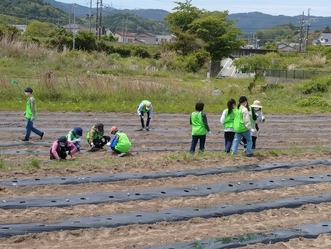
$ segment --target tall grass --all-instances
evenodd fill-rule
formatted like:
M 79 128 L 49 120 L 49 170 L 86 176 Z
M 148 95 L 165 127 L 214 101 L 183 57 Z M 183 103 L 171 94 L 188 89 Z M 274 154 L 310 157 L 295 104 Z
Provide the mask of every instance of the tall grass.
M 197 73 L 188 73 L 181 71 L 167 71 L 175 56 L 174 52 L 164 52 L 159 60 L 133 57 L 123 59 L 116 54 L 107 55 L 103 53 L 75 51 L 65 51 L 60 53 L 46 49 L 39 45 L 3 39 L 0 43 L 0 92 L 1 96 L 0 105 L 2 110 L 13 110 L 24 109 L 25 97 L 21 89 L 11 83 L 13 79 L 17 80 L 21 88 L 31 86 L 37 99 L 39 110 L 62 111 L 120 111 L 133 112 L 142 99 L 147 99 L 152 102 L 156 112 L 183 112 L 187 113 L 193 111 L 196 101 L 200 100 L 205 103 L 205 112 L 219 113 L 226 108 L 226 103 L 229 98 L 238 99 L 240 95 L 247 95 L 250 104 L 257 99 L 262 102 L 265 112 L 280 113 L 297 113 L 329 111 L 328 105 L 324 106 L 318 106 L 310 105 L 311 101 L 303 106 L 300 100 L 308 97 L 298 90 L 294 83 L 288 83 L 283 85 L 262 90 L 260 86 L 265 84 L 264 80 L 257 81 L 255 87 L 251 93 L 247 90 L 252 79 L 206 79 L 207 68 Z M 321 98 L 329 99 L 330 91 L 316 93 Z M 212 95 L 214 89 L 221 89 L 224 93 L 220 95 Z

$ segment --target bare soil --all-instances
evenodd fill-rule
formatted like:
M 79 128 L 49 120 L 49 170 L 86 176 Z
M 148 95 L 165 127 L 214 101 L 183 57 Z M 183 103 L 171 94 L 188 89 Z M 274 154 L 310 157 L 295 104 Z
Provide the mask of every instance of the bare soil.
M 220 167 L 281 162 L 304 162 L 331 158 L 329 148 L 331 137 L 330 114 L 302 115 L 266 115 L 266 123 L 262 124 L 254 158 L 244 157 L 241 151 L 236 157 L 223 153 L 223 134 L 219 121 L 220 115 L 207 115 L 212 134 L 207 137 L 205 154 L 191 156 L 187 155 L 191 140 L 188 114 L 155 114 L 151 122 L 151 131 L 138 131 L 141 122 L 135 113 L 107 113 L 41 112 L 34 126 L 47 133 L 42 141 L 33 133 L 28 143 L 18 141 L 23 137 L 25 130 L 25 121 L 20 112 L 0 112 L 0 153 L 4 167 L 0 170 L 0 180 L 10 180 L 20 178 L 34 178 L 132 172 L 153 172 Z M 322 203 L 317 205 L 307 205 L 293 209 L 276 209 L 253 213 L 208 219 L 197 218 L 181 222 L 164 222 L 147 225 L 134 225 L 112 228 L 86 229 L 14 236 L 9 238 L 0 238 L 0 248 L 138 248 L 148 246 L 169 244 L 215 237 L 235 236 L 247 233 L 268 231 L 330 220 L 331 216 L 330 203 Z M 269 190 L 246 191 L 238 193 L 218 193 L 203 197 L 186 197 L 155 199 L 147 201 L 113 202 L 96 205 L 77 205 L 64 208 L 54 208 L 0 209 L 0 224 L 42 222 L 54 223 L 70 218 L 74 218 L 125 213 L 135 211 L 152 211 L 171 208 L 192 207 L 209 207 L 230 204 L 248 203 L 328 193 L 331 183 L 321 183 Z M 300 166 L 288 169 L 280 169 L 258 172 L 250 172 L 244 171 L 215 175 L 152 179 L 72 185 L 53 185 L 18 187 L 0 186 L 0 200 L 19 197 L 53 196 L 114 191 L 128 191 L 183 186 L 196 186 L 202 184 L 233 181 L 237 182 L 278 177 L 287 177 L 331 174 L 329 166 L 318 164 L 313 166 Z M 51 143 L 74 127 L 81 126 L 85 134 L 95 122 L 103 122 L 108 136 L 111 125 L 116 125 L 128 135 L 132 143 L 132 149 L 126 157 L 120 158 L 113 154 L 107 146 L 101 152 L 87 152 L 88 148 L 86 141 L 83 142 L 83 151 L 74 155 L 74 161 L 56 163 L 49 161 L 49 150 Z M 293 239 L 288 242 L 271 245 L 250 245 L 245 248 L 331 248 L 331 235 L 324 234 L 315 239 Z

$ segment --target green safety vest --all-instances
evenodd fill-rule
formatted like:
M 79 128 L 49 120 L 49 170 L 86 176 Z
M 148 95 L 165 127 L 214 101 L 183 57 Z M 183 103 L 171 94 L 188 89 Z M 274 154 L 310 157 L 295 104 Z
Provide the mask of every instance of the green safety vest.
M 67 135 L 66 134 L 66 138 L 70 137 L 68 136 L 71 135 L 71 139 L 78 139 L 79 137 L 80 136 L 76 136 L 73 132 L 74 131 L 69 131 Z
M 115 135 L 118 135 L 119 137 L 118 141 L 115 147 L 115 149 L 121 152 L 122 153 L 126 153 L 131 147 L 131 143 L 129 139 L 125 133 L 119 132 Z
M 229 116 L 228 113 L 228 109 L 226 109 L 225 122 L 224 120 L 223 128 L 233 128 L 234 123 L 235 113 L 238 110 L 235 108 L 233 108 L 231 113 L 230 114 Z
M 242 109 L 245 107 L 241 106 L 240 107 L 235 113 L 234 125 L 233 127 L 235 132 L 238 133 L 242 133 L 248 131 L 247 127 L 245 126 L 242 113 Z
M 192 131 L 192 135 L 205 135 L 207 132 L 205 125 L 202 118 L 202 112 L 193 112 L 191 115 Z
M 27 99 L 26 106 L 26 110 L 25 117 L 29 119 L 32 117 L 32 111 L 30 103 L 30 100 L 33 100 L 34 101 L 35 115 L 34 117 L 36 120 L 37 116 L 37 111 L 36 102 L 34 98 L 32 97 L 31 97 Z
M 143 100 L 142 103 L 143 103 L 143 107 L 141 111 L 145 113 L 149 112 L 150 111 L 146 109 L 146 104 L 151 103 L 151 102 L 147 100 Z

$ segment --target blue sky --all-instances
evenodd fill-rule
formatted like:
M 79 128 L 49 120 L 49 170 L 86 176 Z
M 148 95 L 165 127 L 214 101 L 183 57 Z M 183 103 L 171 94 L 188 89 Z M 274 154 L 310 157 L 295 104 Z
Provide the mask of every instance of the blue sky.
M 257 11 L 268 14 L 275 15 L 297 16 L 303 13 L 308 16 L 308 9 L 310 9 L 310 15 L 317 16 L 331 16 L 331 7 L 330 0 L 314 0 L 316 1 L 308 0 L 225 0 L 192 0 L 190 4 L 200 9 L 205 9 L 211 11 L 215 10 L 220 11 L 228 10 L 229 14 L 251 12 Z M 163 9 L 171 12 L 173 8 L 177 6 L 172 0 L 145 0 L 141 1 L 137 0 L 102 0 L 104 6 L 111 6 L 118 9 L 133 9 L 137 8 L 146 9 L 152 8 L 153 9 Z M 57 0 L 58 2 L 69 3 L 77 3 L 77 4 L 89 7 L 90 5 L 90 0 Z M 92 6 L 95 7 L 97 0 L 92 0 Z M 186 2 L 183 0 L 178 0 L 175 2 Z

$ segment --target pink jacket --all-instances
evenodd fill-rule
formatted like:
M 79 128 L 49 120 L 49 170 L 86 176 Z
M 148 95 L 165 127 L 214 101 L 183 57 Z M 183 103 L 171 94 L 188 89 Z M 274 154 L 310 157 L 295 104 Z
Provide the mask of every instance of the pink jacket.
M 57 151 L 59 150 L 60 152 L 60 146 L 58 142 L 59 141 L 55 141 L 52 146 L 51 149 L 52 154 L 53 154 L 56 159 L 60 159 L 60 158 Z M 77 150 L 76 146 L 71 142 L 69 141 L 68 140 L 65 147 L 70 150 L 70 155 L 73 155 Z

